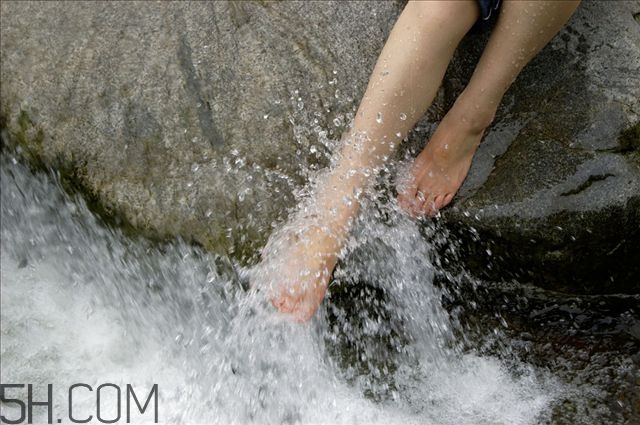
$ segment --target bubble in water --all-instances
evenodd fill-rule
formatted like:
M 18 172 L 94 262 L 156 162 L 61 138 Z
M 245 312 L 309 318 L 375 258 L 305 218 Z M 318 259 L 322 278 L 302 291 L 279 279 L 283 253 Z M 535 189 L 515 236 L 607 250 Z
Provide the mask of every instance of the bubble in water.
M 343 122 L 340 116 L 339 116 L 335 118 L 334 117 L 333 122 L 334 126 L 339 127 L 343 125 Z
M 194 162 L 191 166 L 191 171 L 194 173 L 198 171 L 199 169 L 199 164 L 195 163 Z

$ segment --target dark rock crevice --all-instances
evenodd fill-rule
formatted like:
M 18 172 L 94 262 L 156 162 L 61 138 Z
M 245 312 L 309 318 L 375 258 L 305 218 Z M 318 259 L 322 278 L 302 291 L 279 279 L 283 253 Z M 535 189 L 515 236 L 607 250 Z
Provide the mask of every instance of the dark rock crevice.
M 192 51 L 188 41 L 184 35 L 179 38 L 181 39 L 178 45 L 177 54 L 178 60 L 182 71 L 187 89 L 194 103 L 193 107 L 196 109 L 202 136 L 207 139 L 212 148 L 216 149 L 221 147 L 224 142 L 222 137 L 215 125 L 209 108 L 207 108 L 207 104 L 211 104 L 211 100 L 205 100 L 202 95 L 202 83 L 198 77 L 193 62 L 192 55 Z
M 589 176 L 587 180 L 574 189 L 561 193 L 560 192 L 560 196 L 566 196 L 575 195 L 589 188 L 593 183 L 607 179 L 609 177 L 614 177 L 614 174 L 606 173 L 608 174 L 593 175 Z

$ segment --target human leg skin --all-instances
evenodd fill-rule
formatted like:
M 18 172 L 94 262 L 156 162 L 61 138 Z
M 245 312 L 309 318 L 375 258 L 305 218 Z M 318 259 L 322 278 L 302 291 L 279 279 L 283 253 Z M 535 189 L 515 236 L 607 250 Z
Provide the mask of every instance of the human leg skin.
M 557 0 L 511 1 L 505 0 L 494 30 L 468 85 L 439 125 L 428 144 L 415 160 L 410 172 L 410 183 L 399 189 L 399 202 L 412 216 L 432 215 L 451 202 L 468 173 L 473 156 L 486 129 L 492 121 L 503 95 L 525 66 L 555 35 L 568 20 L 578 5 L 580 0 L 564 1 Z
M 435 95 L 455 49 L 464 35 L 478 19 L 479 9 L 475 0 L 434 2 L 409 2 L 396 23 L 379 57 L 349 133 L 344 138 L 344 144 L 333 167 L 318 184 L 313 196 L 315 217 L 295 223 L 297 235 L 274 248 L 267 245 L 266 250 L 278 250 L 277 257 L 284 260 L 279 263 L 272 302 L 281 312 L 291 314 L 296 320 L 305 321 L 313 315 L 324 297 L 330 277 L 349 230 L 350 224 L 358 213 L 358 197 L 353 194 L 364 190 L 372 180 L 376 170 L 389 156 L 430 105 Z

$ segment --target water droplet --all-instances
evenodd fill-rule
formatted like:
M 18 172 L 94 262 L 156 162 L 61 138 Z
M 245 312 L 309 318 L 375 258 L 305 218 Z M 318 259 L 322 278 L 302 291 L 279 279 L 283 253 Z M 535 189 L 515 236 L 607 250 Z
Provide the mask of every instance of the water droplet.
M 317 147 L 315 145 L 311 145 L 313 146 L 310 146 L 310 152 L 314 154 L 317 152 Z
M 343 120 L 339 117 L 335 117 L 333 121 L 334 126 L 339 127 L 343 124 L 342 121 Z
M 402 133 L 398 132 L 397 131 L 396 135 L 398 138 L 402 138 Z
M 269 118 L 269 114 L 264 114 L 263 116 L 263 120 L 264 118 L 265 120 Z
M 195 173 L 196 172 L 199 170 L 199 165 L 197 163 L 193 163 L 191 167 L 191 171 Z
M 382 113 L 380 112 L 378 112 L 376 116 L 376 121 L 379 125 L 380 124 L 383 122 L 382 117 Z
M 401 113 L 400 116 L 400 120 L 405 121 L 407 119 L 407 115 L 405 113 Z

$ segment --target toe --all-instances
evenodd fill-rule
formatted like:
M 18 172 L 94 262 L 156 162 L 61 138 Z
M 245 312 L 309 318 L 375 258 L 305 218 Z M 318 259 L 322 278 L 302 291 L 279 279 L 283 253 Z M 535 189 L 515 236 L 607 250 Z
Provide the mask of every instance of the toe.
M 434 207 L 436 210 L 440 210 L 444 205 L 444 200 L 445 196 L 443 195 L 438 195 L 434 200 Z
M 450 204 L 454 196 L 455 195 L 451 193 L 444 195 L 444 199 L 442 207 L 444 207 Z
M 408 212 L 410 212 L 413 206 L 415 197 L 416 197 L 417 186 L 412 185 L 406 187 L 398 188 L 398 197 L 397 197 L 399 204 L 402 208 Z
M 418 201 L 415 196 L 410 197 L 404 196 L 398 196 L 398 202 L 401 208 L 412 217 L 415 218 L 421 215 L 420 211 L 422 207 L 422 203 Z
M 423 215 L 425 215 L 429 217 L 433 217 L 437 214 L 438 210 L 436 206 L 436 202 L 437 196 L 436 198 L 432 197 L 430 197 L 424 202 L 423 207 Z
M 424 217 L 426 213 L 425 210 L 425 204 L 428 202 L 423 199 L 421 200 L 422 199 L 416 197 L 412 201 L 410 212 L 410 215 L 414 218 L 420 218 Z

